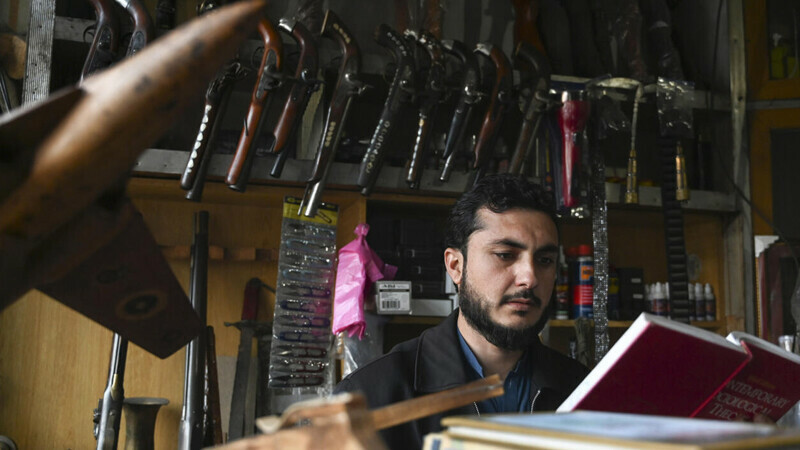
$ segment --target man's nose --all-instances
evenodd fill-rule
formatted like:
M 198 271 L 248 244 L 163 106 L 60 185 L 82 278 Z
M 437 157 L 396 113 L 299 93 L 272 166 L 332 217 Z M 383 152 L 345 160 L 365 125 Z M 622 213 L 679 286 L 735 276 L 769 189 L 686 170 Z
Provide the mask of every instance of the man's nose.
M 533 260 L 521 259 L 518 263 L 516 270 L 516 285 L 528 289 L 533 288 L 537 286 L 538 280 L 536 275 L 535 264 Z

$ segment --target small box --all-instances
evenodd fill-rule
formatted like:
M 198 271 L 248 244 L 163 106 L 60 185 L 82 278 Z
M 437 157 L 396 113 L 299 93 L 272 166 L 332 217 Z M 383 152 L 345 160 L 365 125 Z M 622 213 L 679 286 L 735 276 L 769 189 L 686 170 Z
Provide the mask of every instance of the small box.
M 376 312 L 379 314 L 411 314 L 411 281 L 377 281 L 374 285 Z
M 451 299 L 411 299 L 411 311 L 410 315 L 419 316 L 432 316 L 445 317 L 450 315 L 453 310 L 453 303 Z

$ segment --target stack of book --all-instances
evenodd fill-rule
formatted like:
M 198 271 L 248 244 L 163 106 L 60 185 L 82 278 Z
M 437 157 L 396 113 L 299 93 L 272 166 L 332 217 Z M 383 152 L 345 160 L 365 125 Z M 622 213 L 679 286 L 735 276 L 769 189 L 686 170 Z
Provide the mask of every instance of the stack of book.
M 800 444 L 800 429 L 787 429 L 764 424 L 634 414 L 585 411 L 577 411 L 569 413 L 552 413 L 518 414 L 452 417 L 443 419 L 444 432 L 427 434 L 423 448 L 427 450 L 461 449 L 466 450 L 491 450 L 504 448 L 569 449 L 609 449 L 632 448 L 663 449 L 716 449 L 797 448 Z

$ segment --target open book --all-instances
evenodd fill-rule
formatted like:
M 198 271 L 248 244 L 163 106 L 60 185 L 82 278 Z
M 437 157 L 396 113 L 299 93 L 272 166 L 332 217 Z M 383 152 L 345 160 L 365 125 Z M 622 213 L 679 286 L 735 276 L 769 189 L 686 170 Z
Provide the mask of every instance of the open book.
M 761 412 L 776 421 L 800 400 L 800 356 L 790 353 L 775 345 L 743 332 L 733 332 L 726 338 L 712 332 L 643 312 L 599 363 L 558 409 L 558 413 L 576 410 L 590 410 L 731 420 L 741 417 L 750 418 Z

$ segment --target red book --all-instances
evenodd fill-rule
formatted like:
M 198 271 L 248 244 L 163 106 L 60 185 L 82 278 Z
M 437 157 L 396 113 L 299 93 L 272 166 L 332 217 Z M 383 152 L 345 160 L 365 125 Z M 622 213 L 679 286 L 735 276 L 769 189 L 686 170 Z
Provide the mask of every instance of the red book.
M 742 416 L 751 417 L 759 411 L 776 421 L 800 399 L 800 356 L 788 352 L 773 344 L 742 332 L 733 332 L 726 338 L 712 332 L 643 312 L 592 371 L 559 408 L 558 412 L 589 410 L 703 418 L 732 419 Z

